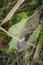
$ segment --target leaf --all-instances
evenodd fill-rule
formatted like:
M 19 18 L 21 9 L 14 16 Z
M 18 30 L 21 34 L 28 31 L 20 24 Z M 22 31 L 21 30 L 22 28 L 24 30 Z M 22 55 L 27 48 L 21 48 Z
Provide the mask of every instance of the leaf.
M 41 27 L 39 24 L 39 28 L 38 26 L 30 37 L 28 41 L 29 43 L 33 43 L 38 37 L 40 33 Z
M 37 4 L 37 0 L 32 0 L 29 5 L 36 5 Z
M 20 33 L 22 29 L 25 25 L 28 19 L 28 18 L 24 19 L 23 19 L 18 23 L 14 25 L 9 28 L 9 33 L 17 38 L 19 38 Z M 14 39 L 12 39 L 9 43 L 9 50 L 14 49 L 15 49 L 17 45 L 17 41 Z
M 13 16 L 11 20 L 10 18 L 9 24 L 12 25 L 13 25 L 21 20 L 21 19 L 26 18 L 28 17 L 26 13 L 27 12 L 20 12 L 22 13 L 18 13 L 14 15 Z M 15 23 L 15 21 L 16 21 L 16 22 Z
M 41 33 L 38 38 L 38 43 L 41 44 L 43 43 L 43 26 L 41 32 Z
M 0 40 L 2 40 L 6 37 L 4 35 L 0 33 Z
M 39 39 L 39 44 L 42 44 L 43 42 L 43 34 L 40 34 Z
M 18 59 L 18 57 L 17 57 L 14 59 L 13 60 L 9 65 L 15 65 L 15 63 Z
M 27 14 L 24 12 L 22 12 L 17 15 L 21 18 L 19 19 L 27 18 Z
M 13 49 L 17 49 L 17 41 L 14 39 L 12 39 L 9 43 L 9 50 Z
M 41 29 L 41 28 L 40 24 L 35 30 L 30 37 L 28 41 L 28 43 L 31 43 L 31 45 L 34 41 L 35 43 L 35 41 L 38 37 L 40 33 Z M 28 46 L 24 46 L 26 47 L 18 50 L 20 52 L 28 48 L 29 48 L 29 44 L 26 45 Z

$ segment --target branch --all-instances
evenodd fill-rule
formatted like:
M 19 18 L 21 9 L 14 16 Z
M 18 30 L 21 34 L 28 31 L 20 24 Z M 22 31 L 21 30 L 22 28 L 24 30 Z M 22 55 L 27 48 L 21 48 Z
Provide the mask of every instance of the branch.
M 15 40 L 20 42 L 20 40 L 12 35 L 7 31 L 1 27 L 0 26 L 0 30 L 1 30 L 6 33 L 9 37 L 16 39 Z
M 31 65 L 35 65 L 34 59 L 38 60 L 36 59 L 38 59 L 41 47 L 41 45 L 39 43 L 36 49 L 36 51 L 33 58 Z
M 21 40 L 17 38 L 12 35 L 7 31 L 1 27 L 0 26 L 0 30 L 2 30 L 4 32 L 10 37 L 21 43 Z M 30 46 L 28 45 L 36 47 L 36 45 L 26 42 L 26 46 L 24 47 Z

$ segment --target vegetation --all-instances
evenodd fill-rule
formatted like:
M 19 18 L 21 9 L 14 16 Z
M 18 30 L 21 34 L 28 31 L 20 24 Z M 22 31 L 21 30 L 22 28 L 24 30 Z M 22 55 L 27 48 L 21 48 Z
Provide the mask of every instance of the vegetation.
M 0 0 L 0 65 L 43 65 L 43 0 Z

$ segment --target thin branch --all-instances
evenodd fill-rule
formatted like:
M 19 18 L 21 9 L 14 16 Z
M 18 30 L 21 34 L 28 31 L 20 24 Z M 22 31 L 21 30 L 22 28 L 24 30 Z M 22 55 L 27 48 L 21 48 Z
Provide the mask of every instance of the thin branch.
M 34 59 L 38 59 L 41 47 L 41 45 L 39 43 L 36 49 L 36 51 L 33 58 L 31 65 L 35 65 Z
M 9 32 L 4 29 L 1 27 L 0 26 L 0 30 L 1 30 L 6 33 L 6 34 L 12 38 L 13 38 L 18 41 L 20 42 L 20 40 L 12 35 L 10 34 L 9 33 Z
M 0 30 L 2 30 L 4 32 L 10 37 L 16 40 L 17 42 L 18 40 L 21 44 L 21 40 L 12 35 L 7 31 L 1 27 L 0 26 Z M 31 46 L 35 46 L 35 47 L 37 46 L 31 43 L 26 42 L 26 46 L 30 45 Z
M 34 57 L 35 58 L 37 59 L 39 56 L 40 51 L 41 47 L 41 46 L 42 45 L 38 44 Z
M 33 61 L 40 63 L 38 64 L 43 64 L 43 61 L 34 59 Z

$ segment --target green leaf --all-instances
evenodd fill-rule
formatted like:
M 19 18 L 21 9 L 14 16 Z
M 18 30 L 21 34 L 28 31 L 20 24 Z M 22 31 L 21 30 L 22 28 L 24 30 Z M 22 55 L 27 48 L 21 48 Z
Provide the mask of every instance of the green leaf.
M 41 28 L 40 24 L 35 30 L 30 37 L 28 41 L 28 43 L 31 43 L 31 45 L 34 41 L 35 43 L 35 41 L 38 37 L 40 33 L 41 29 Z M 20 53 L 21 51 L 26 49 L 29 48 L 29 44 L 24 48 L 18 50 Z
M 21 18 L 19 19 L 27 18 L 27 14 L 24 12 L 22 12 L 17 15 Z
M 0 33 L 0 40 L 3 40 L 5 36 L 4 35 Z
M 32 0 L 29 5 L 36 5 L 37 4 L 37 0 Z
M 41 29 L 41 28 L 40 24 L 38 28 L 37 26 L 37 30 L 36 28 L 35 30 L 31 36 L 30 37 L 28 41 L 29 43 L 33 43 L 38 37 L 40 33 Z
M 12 39 L 9 43 L 9 50 L 13 49 L 17 49 L 17 41 L 14 39 Z
M 43 43 L 43 26 L 40 34 L 38 38 L 38 43 L 41 44 Z
M 28 18 L 24 19 L 23 19 L 18 23 L 14 25 L 9 28 L 9 33 L 14 36 L 14 37 L 19 38 L 20 33 L 22 29 L 25 25 L 28 19 Z M 14 39 L 12 39 L 9 43 L 9 50 L 14 49 L 17 47 L 17 41 Z
M 10 20 L 9 23 L 11 25 L 13 25 L 20 21 L 20 20 L 28 17 L 26 13 L 27 12 L 21 12 L 19 13 L 18 13 L 14 15 L 13 16 Z M 16 21 L 16 22 L 15 23 L 15 21 Z
M 43 34 L 40 34 L 39 38 L 39 42 L 37 43 L 42 44 L 43 42 Z
M 13 60 L 9 65 L 15 65 L 15 63 L 18 59 L 18 57 L 17 57 L 14 59 Z

